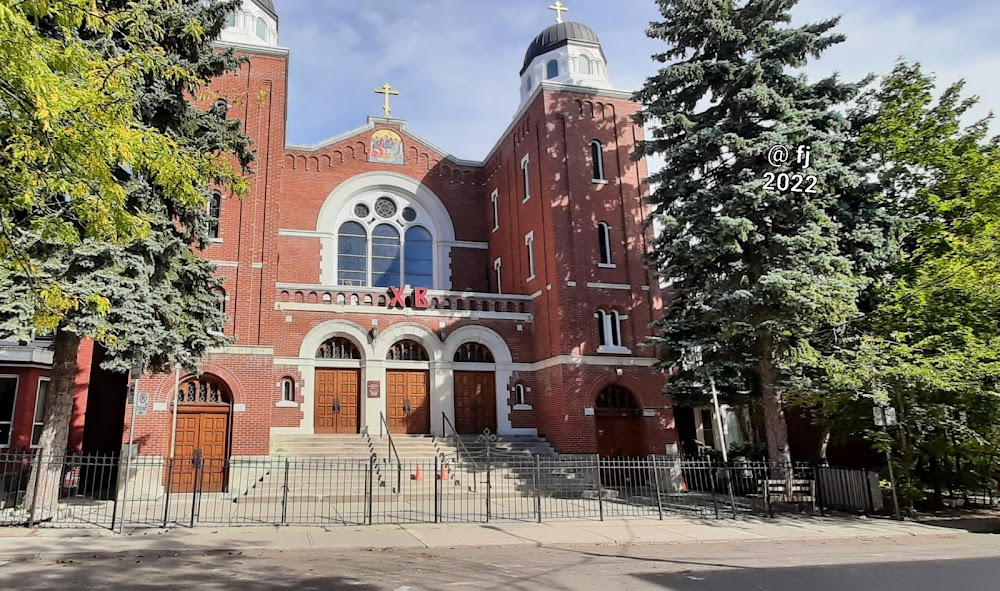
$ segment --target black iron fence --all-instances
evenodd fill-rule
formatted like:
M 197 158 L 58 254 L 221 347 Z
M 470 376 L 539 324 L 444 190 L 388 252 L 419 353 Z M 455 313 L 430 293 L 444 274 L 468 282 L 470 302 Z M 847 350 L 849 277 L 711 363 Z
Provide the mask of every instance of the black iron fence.
M 598 520 L 628 517 L 662 517 L 678 514 L 717 518 L 784 513 L 824 513 L 831 510 L 870 512 L 881 510 L 881 497 L 875 472 L 801 465 L 785 466 L 759 462 L 718 463 L 665 456 L 608 459 L 594 455 L 550 457 L 492 450 L 488 445 L 484 451 L 444 454 L 424 460 L 393 458 L 392 471 L 378 457 L 366 460 L 260 457 L 223 460 L 196 456 L 188 458 L 93 456 L 52 457 L 40 453 L 0 454 L 0 525 L 93 526 L 108 528 L 216 525 L 350 525 L 586 519 Z M 48 494 L 31 473 L 39 471 L 59 474 L 59 495 Z

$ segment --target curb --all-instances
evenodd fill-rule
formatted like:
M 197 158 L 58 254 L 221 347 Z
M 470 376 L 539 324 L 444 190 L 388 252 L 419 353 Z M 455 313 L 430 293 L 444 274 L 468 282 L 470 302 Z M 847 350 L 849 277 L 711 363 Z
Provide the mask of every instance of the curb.
M 812 537 L 790 538 L 777 538 L 762 536 L 758 539 L 724 540 L 689 540 L 636 542 L 570 543 L 551 543 L 529 542 L 509 544 L 457 544 L 453 546 L 417 546 L 411 547 L 387 546 L 311 547 L 283 547 L 279 546 L 230 548 L 182 548 L 167 550 L 49 551 L 43 551 L 19 554 L 5 554 L 0 551 L 0 567 L 5 563 L 21 563 L 37 561 L 110 560 L 119 559 L 155 559 L 188 556 L 239 556 L 254 552 L 300 552 L 304 550 L 340 552 L 387 552 L 397 550 L 437 550 L 461 548 L 478 548 L 476 549 L 605 547 L 673 546 L 736 543 L 740 544 L 769 542 L 788 543 L 807 541 L 837 541 L 927 537 L 958 537 L 968 532 L 946 530 L 941 532 L 924 532 L 916 533 L 904 532 L 851 536 L 835 538 L 819 535 Z

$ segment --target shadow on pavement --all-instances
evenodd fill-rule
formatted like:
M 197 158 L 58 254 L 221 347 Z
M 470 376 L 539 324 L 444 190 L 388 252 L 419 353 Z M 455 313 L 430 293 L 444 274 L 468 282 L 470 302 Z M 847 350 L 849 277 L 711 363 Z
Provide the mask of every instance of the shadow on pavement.
M 662 589 L 672 591 L 743 591 L 757 589 L 772 591 L 852 591 L 865 590 L 892 591 L 938 591 L 942 589 L 953 591 L 996 589 L 1000 574 L 1000 562 L 993 558 L 892 563 L 853 564 L 807 567 L 697 570 L 668 573 L 634 573 L 629 576 L 635 589 Z

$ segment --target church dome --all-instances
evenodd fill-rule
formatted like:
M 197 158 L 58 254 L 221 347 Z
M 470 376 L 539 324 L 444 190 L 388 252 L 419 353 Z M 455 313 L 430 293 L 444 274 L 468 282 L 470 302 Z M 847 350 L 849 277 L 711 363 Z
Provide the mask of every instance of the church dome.
M 520 74 L 524 74 L 534 59 L 539 56 L 566 45 L 570 42 L 595 45 L 600 50 L 600 42 L 595 32 L 585 25 L 574 22 L 561 22 L 548 27 L 533 40 L 526 53 L 523 66 Z

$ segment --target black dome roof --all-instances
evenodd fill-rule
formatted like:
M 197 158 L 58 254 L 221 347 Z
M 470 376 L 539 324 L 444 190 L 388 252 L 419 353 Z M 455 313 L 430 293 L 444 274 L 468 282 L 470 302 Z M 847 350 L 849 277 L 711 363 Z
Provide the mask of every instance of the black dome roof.
M 278 16 L 273 3 L 273 0 L 254 0 L 254 2 L 273 17 L 278 20 Z
M 520 75 L 524 72 L 535 58 L 565 45 L 570 41 L 594 44 L 601 52 L 603 58 L 603 51 L 600 47 L 600 42 L 595 32 L 585 25 L 574 22 L 564 22 L 552 25 L 543 31 L 533 40 L 526 53 L 524 63 Z

